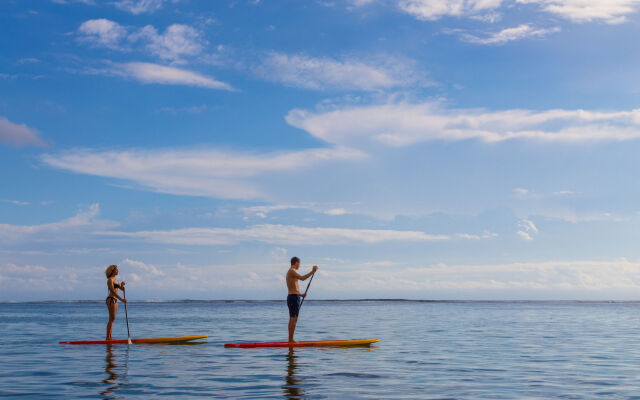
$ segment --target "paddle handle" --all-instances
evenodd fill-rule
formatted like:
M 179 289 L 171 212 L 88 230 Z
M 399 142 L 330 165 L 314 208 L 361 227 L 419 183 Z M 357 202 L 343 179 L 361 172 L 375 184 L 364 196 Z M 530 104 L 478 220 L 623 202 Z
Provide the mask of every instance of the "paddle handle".
M 127 329 L 128 337 L 128 341 L 130 345 L 131 343 L 130 332 L 128 318 L 127 302 L 126 301 L 124 302 L 125 310 L 125 314 Z M 124 301 L 125 300 L 126 300 L 126 292 L 124 286 L 122 288 Z
M 304 293 L 304 295 L 301 302 L 300 307 L 301 307 L 304 302 L 305 299 L 310 286 L 314 276 L 315 276 L 315 271 L 314 273 L 311 277 L 309 282 Z

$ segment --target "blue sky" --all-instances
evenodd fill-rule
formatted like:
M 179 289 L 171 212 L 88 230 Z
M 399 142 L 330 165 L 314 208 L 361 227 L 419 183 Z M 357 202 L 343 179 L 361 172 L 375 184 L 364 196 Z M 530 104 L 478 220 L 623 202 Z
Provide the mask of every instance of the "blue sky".
M 378 0 L 294 1 L 94 0 L 7 1 L 0 8 L 0 300 L 95 299 L 105 296 L 104 267 L 118 263 L 133 299 L 275 299 L 284 296 L 284 277 L 291 255 L 302 257 L 304 269 L 320 265 L 312 296 L 320 298 L 504 299 L 637 299 L 640 287 L 640 193 L 639 187 L 640 115 L 639 62 L 639 0 Z

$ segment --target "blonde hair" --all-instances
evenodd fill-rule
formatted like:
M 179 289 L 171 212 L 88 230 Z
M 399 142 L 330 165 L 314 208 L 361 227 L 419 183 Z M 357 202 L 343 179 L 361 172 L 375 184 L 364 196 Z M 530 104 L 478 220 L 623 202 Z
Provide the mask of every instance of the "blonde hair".
M 116 265 L 111 265 L 106 268 L 105 273 L 106 277 L 109 278 L 112 276 L 113 272 L 117 267 Z

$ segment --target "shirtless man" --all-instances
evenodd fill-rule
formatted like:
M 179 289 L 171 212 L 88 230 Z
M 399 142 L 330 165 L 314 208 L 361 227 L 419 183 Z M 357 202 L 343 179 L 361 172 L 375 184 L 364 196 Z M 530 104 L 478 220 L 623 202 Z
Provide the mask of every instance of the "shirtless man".
M 297 271 L 300 266 L 300 259 L 294 256 L 291 260 L 291 266 L 286 275 L 286 281 L 288 290 L 287 303 L 289 310 L 290 318 L 288 326 L 289 335 L 288 342 L 291 343 L 295 343 L 294 335 L 302 299 L 305 295 L 300 294 L 299 284 L 299 280 L 303 281 L 307 279 L 311 276 L 318 270 L 318 266 L 313 266 L 312 271 L 305 275 L 300 275 Z

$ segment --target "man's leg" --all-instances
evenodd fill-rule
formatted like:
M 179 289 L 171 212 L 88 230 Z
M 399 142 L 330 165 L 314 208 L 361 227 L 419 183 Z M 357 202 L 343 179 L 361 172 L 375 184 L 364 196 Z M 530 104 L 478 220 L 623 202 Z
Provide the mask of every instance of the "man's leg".
M 288 342 L 293 343 L 291 342 L 295 342 L 294 339 L 294 335 L 298 317 L 290 317 L 289 323 L 288 325 L 289 337 Z

